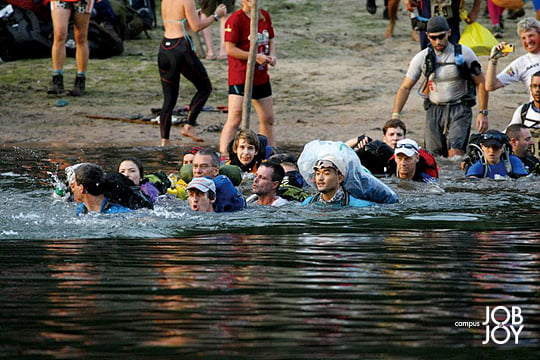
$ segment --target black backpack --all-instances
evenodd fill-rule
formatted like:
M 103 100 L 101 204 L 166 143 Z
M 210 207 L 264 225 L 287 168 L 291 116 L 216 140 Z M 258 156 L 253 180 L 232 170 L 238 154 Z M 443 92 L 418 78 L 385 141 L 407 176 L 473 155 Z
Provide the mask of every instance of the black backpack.
M 12 6 L 14 12 L 1 18 L 0 19 L 0 58 L 5 61 L 27 58 L 38 58 L 49 57 L 51 49 L 52 43 L 49 39 L 49 34 L 52 33 L 52 25 L 40 20 L 32 10 L 27 9 L 16 6 Z
M 140 16 L 143 20 L 145 30 L 149 30 L 153 29 L 156 25 L 156 21 L 155 2 L 154 0 L 128 0 L 129 4 Z
M 143 193 L 139 186 L 137 186 L 127 177 L 117 172 L 111 172 L 106 175 L 106 179 L 109 185 L 109 191 L 105 193 L 105 196 L 110 202 L 119 204 L 130 209 L 137 209 L 144 208 L 153 209 L 153 203 L 147 195 Z

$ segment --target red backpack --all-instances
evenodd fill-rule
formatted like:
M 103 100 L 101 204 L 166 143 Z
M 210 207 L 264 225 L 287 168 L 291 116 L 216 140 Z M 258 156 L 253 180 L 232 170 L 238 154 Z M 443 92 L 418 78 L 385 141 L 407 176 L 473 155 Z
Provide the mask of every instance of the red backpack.
M 435 178 L 439 177 L 438 169 L 439 170 L 434 156 L 426 150 L 424 149 L 420 149 L 419 152 L 420 157 L 419 164 L 421 167 L 422 171 L 431 176 Z

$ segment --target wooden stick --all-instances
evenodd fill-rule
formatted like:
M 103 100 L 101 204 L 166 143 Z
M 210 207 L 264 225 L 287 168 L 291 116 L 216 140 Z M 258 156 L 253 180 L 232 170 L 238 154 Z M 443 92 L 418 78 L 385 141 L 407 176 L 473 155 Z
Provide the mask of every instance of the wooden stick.
M 251 102 L 254 73 L 256 64 L 257 46 L 258 22 L 259 14 L 257 0 L 251 0 L 252 6 L 250 16 L 250 44 L 249 55 L 247 63 L 246 78 L 245 83 L 242 111 L 241 130 L 249 129 L 250 125 Z

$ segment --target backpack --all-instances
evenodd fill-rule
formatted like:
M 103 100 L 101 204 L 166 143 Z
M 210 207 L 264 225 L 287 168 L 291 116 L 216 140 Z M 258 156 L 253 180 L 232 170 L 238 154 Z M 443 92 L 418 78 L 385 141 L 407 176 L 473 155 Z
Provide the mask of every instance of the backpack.
M 149 30 L 153 29 L 156 25 L 156 21 L 155 2 L 154 0 L 128 0 L 129 5 L 139 14 L 143 21 L 144 26 L 144 30 Z
M 435 158 L 431 153 L 424 149 L 419 149 L 419 153 L 420 157 L 418 164 L 418 165 L 423 172 L 429 175 L 434 178 L 439 178 L 438 167 Z
M 461 78 L 467 80 L 467 94 L 461 99 L 469 107 L 476 105 L 476 86 L 472 78 L 472 74 L 481 74 L 481 65 L 476 61 L 471 64 L 471 68 L 469 68 L 464 60 L 462 53 L 462 44 L 453 44 L 454 48 L 454 55 L 455 63 L 444 63 L 438 64 L 439 66 L 446 65 L 455 65 L 458 69 Z M 419 90 L 428 103 L 429 102 L 427 95 L 429 91 L 428 87 L 429 83 L 428 79 L 435 71 L 437 64 L 435 51 L 430 43 L 427 48 L 427 54 L 425 58 L 425 65 L 424 76 L 426 80 L 424 81 Z M 429 103 L 424 104 L 425 108 L 428 107 Z
M 464 172 L 467 173 L 469 167 L 478 161 L 481 160 L 484 166 L 484 177 L 486 177 L 488 168 L 481 146 L 481 142 L 483 134 L 480 133 L 470 134 L 469 142 L 467 146 L 465 156 L 463 160 L 463 164 Z M 517 177 L 513 173 L 512 165 L 510 159 L 511 145 L 508 137 L 505 134 L 503 138 L 504 144 L 503 143 L 504 150 L 501 158 L 509 176 L 513 178 Z
M 139 186 L 135 185 L 129 178 L 117 172 L 111 172 L 106 175 L 106 180 L 109 184 L 109 191 L 105 193 L 105 197 L 110 200 L 110 202 L 119 204 L 125 207 L 132 209 L 146 208 L 153 209 L 153 203 L 147 195 L 143 193 Z
M 51 49 L 52 43 L 49 39 L 49 33 L 52 33 L 52 25 L 40 20 L 36 14 L 31 10 L 17 6 L 7 5 L 12 7 L 12 12 L 6 11 L 4 16 L 0 19 L 0 57 L 5 61 L 27 58 L 38 58 L 49 57 Z
M 128 0 L 109 0 L 112 8 L 115 14 L 118 18 L 118 32 L 123 40 L 127 40 L 136 38 L 140 33 L 145 32 L 148 38 L 151 38 L 146 31 L 144 20 L 141 15 L 128 3 Z
M 378 140 L 371 140 L 362 148 L 355 151 L 359 158 L 363 166 L 369 170 L 375 175 L 383 175 L 387 172 L 388 168 L 388 162 L 392 157 L 395 151 L 391 147 L 382 141 Z
M 173 185 L 167 174 L 163 171 L 158 171 L 158 172 L 147 174 L 143 177 L 147 180 L 153 183 L 154 185 L 158 190 L 160 195 L 168 194 L 167 193 L 168 189 L 173 187 Z

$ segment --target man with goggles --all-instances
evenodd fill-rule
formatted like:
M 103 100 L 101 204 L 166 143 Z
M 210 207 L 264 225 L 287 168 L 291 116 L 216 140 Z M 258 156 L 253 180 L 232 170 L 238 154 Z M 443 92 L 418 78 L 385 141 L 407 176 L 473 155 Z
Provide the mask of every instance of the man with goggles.
M 411 139 L 401 139 L 396 145 L 394 155 L 394 159 L 396 166 L 396 176 L 400 179 L 417 181 L 422 182 L 430 182 L 435 181 L 437 179 L 422 171 L 422 167 L 420 163 L 421 158 L 419 153 L 420 151 L 420 147 L 417 142 Z
M 315 171 L 314 181 L 318 191 L 315 195 L 309 197 L 302 203 L 303 205 L 312 204 L 325 205 L 337 207 L 347 206 L 358 207 L 364 207 L 374 205 L 370 201 L 359 199 L 351 195 L 342 187 L 346 174 L 346 168 L 344 162 L 333 156 L 324 156 L 316 162 L 312 169 Z
M 479 112 L 476 118 L 476 129 L 483 134 L 488 128 L 488 95 L 484 85 L 484 78 L 478 58 L 471 49 L 463 45 L 456 45 L 449 41 L 451 30 L 445 18 L 441 16 L 434 16 L 428 21 L 426 30 L 431 46 L 417 53 L 411 61 L 407 73 L 396 94 L 391 118 L 399 119 L 402 110 L 408 99 L 410 92 L 422 75 L 426 78 L 419 91 L 421 96 L 425 97 L 426 121 L 424 139 L 426 149 L 436 155 L 447 157 L 464 156 L 469 136 L 472 120 L 472 108 L 477 100 L 469 93 L 469 82 L 473 82 L 476 88 Z

